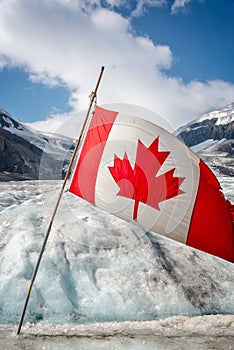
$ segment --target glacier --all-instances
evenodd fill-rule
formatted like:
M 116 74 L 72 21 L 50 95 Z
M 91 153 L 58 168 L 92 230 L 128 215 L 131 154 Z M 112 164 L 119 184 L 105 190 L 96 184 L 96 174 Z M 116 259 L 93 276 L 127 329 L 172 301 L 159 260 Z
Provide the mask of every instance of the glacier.
M 29 322 L 78 323 L 112 321 L 136 321 L 160 319 L 176 315 L 193 316 L 211 314 L 234 314 L 234 269 L 231 263 L 162 237 L 156 237 L 131 223 L 127 223 L 91 205 L 66 191 L 58 212 L 31 296 L 26 318 Z M 0 323 L 16 323 L 21 313 L 22 305 L 35 264 L 40 250 L 54 204 L 61 185 L 60 181 L 26 181 L 1 183 L 1 214 L 0 277 L 1 281 L 0 294 Z
M 59 349 L 59 335 L 70 338 L 67 349 L 76 349 L 77 343 L 72 347 L 73 337 L 77 335 L 89 337 L 104 337 L 119 335 L 116 340 L 91 343 L 95 340 L 83 339 L 79 345 L 81 350 L 99 346 L 104 349 L 144 349 L 162 349 L 173 348 L 165 343 L 166 339 L 160 337 L 193 336 L 198 335 L 216 337 L 216 345 L 225 336 L 227 341 L 232 345 L 234 330 L 234 264 L 162 237 L 154 237 L 143 229 L 104 212 L 65 190 L 46 248 L 31 295 L 23 326 L 24 348 L 41 348 L 33 342 L 36 335 L 53 337 L 53 341 L 44 349 Z M 0 282 L 0 325 L 3 349 L 14 349 L 15 334 L 32 274 L 61 185 L 59 180 L 39 181 L 0 182 Z M 233 178 L 224 175 L 219 177 L 226 197 L 233 201 Z M 204 338 L 198 338 L 199 349 L 206 349 Z M 146 334 L 159 337 L 157 347 L 152 337 L 141 338 Z M 182 349 L 191 346 L 181 341 L 178 348 Z M 140 337 L 132 341 L 132 337 Z

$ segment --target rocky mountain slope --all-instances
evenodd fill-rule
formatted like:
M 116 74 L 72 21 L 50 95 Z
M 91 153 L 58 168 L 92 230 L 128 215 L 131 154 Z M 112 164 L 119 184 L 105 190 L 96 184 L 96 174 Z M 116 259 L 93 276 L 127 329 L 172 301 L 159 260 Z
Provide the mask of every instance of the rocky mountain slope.
M 234 156 L 234 102 L 224 107 L 203 115 L 197 119 L 178 129 L 176 135 L 182 138 L 182 139 L 189 147 L 201 144 L 200 147 L 193 148 L 195 151 L 199 151 L 208 147 L 212 146 L 216 148 L 216 151 L 224 152 L 230 156 Z
M 221 174 L 230 176 L 234 176 L 234 102 L 224 107 L 200 116 L 199 118 L 178 129 L 176 135 L 181 138 L 184 142 L 208 164 L 212 169 L 217 171 Z
M 19 180 L 44 178 L 45 179 L 57 179 L 62 177 L 61 169 L 66 165 L 66 158 L 73 146 L 73 140 L 61 136 L 51 135 L 46 135 L 38 132 L 32 129 L 15 119 L 7 112 L 0 108 L 0 181 L 7 181 L 16 179 Z

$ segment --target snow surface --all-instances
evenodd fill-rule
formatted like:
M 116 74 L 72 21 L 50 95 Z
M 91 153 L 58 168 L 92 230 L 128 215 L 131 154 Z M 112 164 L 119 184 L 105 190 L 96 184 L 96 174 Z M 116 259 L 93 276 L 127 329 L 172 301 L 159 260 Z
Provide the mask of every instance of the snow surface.
M 44 349 L 57 350 L 92 350 L 96 349 L 105 350 L 174 350 L 212 350 L 210 349 L 218 350 L 222 349 L 233 350 L 233 324 L 234 326 L 233 317 L 229 316 L 208 316 L 189 318 L 181 317 L 176 317 L 160 321 L 133 322 L 113 323 L 100 323 L 89 325 L 66 325 L 62 326 L 52 325 L 36 325 L 26 324 L 23 332 L 20 336 L 16 336 L 16 327 L 3 325 L 0 325 L 1 340 L 0 349 L 9 350 L 21 349 L 34 350 Z
M 221 125 L 228 124 L 234 121 L 234 103 L 232 103 L 222 108 L 202 115 L 197 121 L 204 121 L 202 120 L 217 118 L 216 125 Z
M 195 145 L 195 146 L 190 147 L 194 153 L 199 153 L 204 150 L 213 145 L 217 142 L 216 141 L 212 139 L 209 139 L 205 140 L 205 141 Z
M 192 151 L 200 156 L 208 156 L 212 157 L 217 156 L 224 157 L 228 155 L 228 152 L 220 151 L 220 148 L 224 145 L 229 144 L 227 143 L 232 142 L 230 139 L 230 141 L 224 138 L 220 140 L 208 139 L 203 142 L 202 142 L 191 147 Z
M 26 324 L 23 332 L 20 336 L 16 336 L 16 327 L 12 326 L 0 325 L 1 339 L 0 349 L 8 349 L 12 350 L 17 349 L 64 349 L 77 349 L 81 350 L 97 349 L 116 350 L 120 349 L 149 350 L 162 349 L 160 350 L 172 349 L 187 350 L 187 348 L 204 350 L 209 349 L 233 349 L 234 317 L 229 315 L 223 316 L 218 315 L 216 316 L 204 316 L 190 318 L 179 316 L 157 321 L 110 323 L 98 323 L 86 325 L 50 325 L 40 324 L 34 325 L 30 324 Z

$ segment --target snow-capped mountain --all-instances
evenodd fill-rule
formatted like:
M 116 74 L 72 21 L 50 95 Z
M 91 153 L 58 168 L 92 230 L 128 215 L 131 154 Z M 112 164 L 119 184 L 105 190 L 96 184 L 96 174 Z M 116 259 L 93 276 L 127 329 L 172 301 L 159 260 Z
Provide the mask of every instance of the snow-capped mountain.
M 183 140 L 189 147 L 198 145 L 192 149 L 198 153 L 202 150 L 203 151 L 209 147 L 208 151 L 218 151 L 223 152 L 227 155 L 232 156 L 234 155 L 234 102 L 224 107 L 202 115 L 197 119 L 181 127 L 177 130 L 176 135 L 182 138 Z
M 0 109 L 0 168 L 1 180 L 8 179 L 21 179 L 56 178 L 61 178 L 61 168 L 63 168 L 63 164 L 66 157 L 73 145 L 73 141 L 70 139 L 63 136 L 41 133 L 25 125 L 16 119 L 12 117 L 9 113 L 2 109 Z

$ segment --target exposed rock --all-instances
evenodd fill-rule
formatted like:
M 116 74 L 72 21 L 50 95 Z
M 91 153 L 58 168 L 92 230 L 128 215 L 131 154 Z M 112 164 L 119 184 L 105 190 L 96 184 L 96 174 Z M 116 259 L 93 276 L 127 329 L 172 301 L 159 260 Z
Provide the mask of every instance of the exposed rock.
M 28 127 L 14 118 L 7 112 L 1 109 L 0 110 L 0 181 L 8 181 L 14 179 L 18 180 L 35 179 L 61 179 L 64 175 L 64 168 L 68 162 L 70 157 L 70 151 L 73 147 L 73 141 L 53 135 L 53 136 L 44 135 Z
M 226 139 L 234 139 L 234 121 L 228 124 L 221 125 L 217 125 L 214 123 L 218 120 L 216 119 L 212 120 L 205 120 L 200 123 L 200 125 L 197 121 L 196 123 L 190 125 L 190 130 L 186 130 L 180 133 L 179 135 L 188 146 L 193 146 L 202 142 L 203 142 L 208 139 L 220 140 L 225 138 Z
M 182 127 L 177 130 L 176 135 L 184 141 L 186 145 L 190 147 L 212 139 L 217 141 L 225 139 L 227 141 L 221 144 L 218 150 L 227 153 L 229 157 L 234 155 L 234 103 L 231 104 L 220 109 L 200 116 L 197 120 L 193 121 Z
M 0 172 L 9 172 L 23 174 L 30 174 L 32 178 L 38 178 L 38 172 L 42 150 L 30 143 L 24 139 L 3 129 L 0 129 Z

